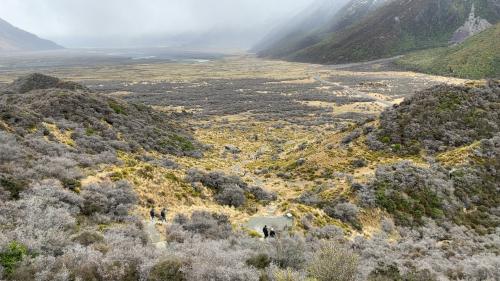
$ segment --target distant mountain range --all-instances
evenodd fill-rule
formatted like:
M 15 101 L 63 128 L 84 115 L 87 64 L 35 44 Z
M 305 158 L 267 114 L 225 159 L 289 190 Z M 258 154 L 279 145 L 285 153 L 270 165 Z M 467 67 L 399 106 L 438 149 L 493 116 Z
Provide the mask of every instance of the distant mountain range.
M 263 57 L 276 58 L 307 62 L 331 64 L 373 60 L 402 54 L 412 51 L 438 47 L 445 47 L 455 43 L 459 43 L 499 22 L 500 18 L 500 0 L 351 0 L 342 7 L 335 6 L 336 10 L 329 20 L 318 21 L 312 26 L 298 25 L 306 28 L 293 28 L 295 24 L 290 24 L 293 30 L 285 32 L 274 32 L 276 38 L 268 45 L 260 44 L 256 50 L 259 55 Z M 316 17 L 314 12 L 309 14 L 304 12 L 296 22 L 307 22 L 309 18 Z M 332 13 L 322 8 L 323 13 Z
M 18 28 L 14 26 L 2 19 L 0 19 L 0 52 L 25 51 L 37 51 L 46 50 L 61 49 L 62 47 L 51 41 L 39 38 L 39 37 L 33 34 Z

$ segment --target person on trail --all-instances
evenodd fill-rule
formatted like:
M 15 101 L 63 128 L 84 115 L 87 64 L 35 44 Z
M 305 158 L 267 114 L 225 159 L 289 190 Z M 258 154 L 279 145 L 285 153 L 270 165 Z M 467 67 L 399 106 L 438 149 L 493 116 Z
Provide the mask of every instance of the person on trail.
M 151 221 L 154 222 L 155 216 L 156 216 L 154 206 L 152 209 L 151 207 L 150 213 Z
M 266 224 L 263 229 L 264 237 L 264 238 L 268 238 L 269 234 L 269 232 Z
M 271 238 L 275 238 L 276 234 L 275 230 L 272 228 L 271 229 L 269 234 Z
M 166 222 L 166 212 L 167 212 L 166 208 L 163 208 L 161 211 L 160 215 L 161 219 L 162 222 Z

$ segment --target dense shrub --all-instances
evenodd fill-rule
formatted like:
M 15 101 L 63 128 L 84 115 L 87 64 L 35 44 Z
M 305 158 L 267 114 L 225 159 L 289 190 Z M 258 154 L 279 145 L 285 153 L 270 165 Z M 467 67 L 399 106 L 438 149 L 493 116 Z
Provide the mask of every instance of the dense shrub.
M 358 257 L 348 250 L 339 245 L 331 243 L 324 243 L 308 265 L 308 272 L 311 277 L 319 281 L 347 281 L 354 280 L 357 272 L 358 261 Z
M 363 120 L 371 115 L 365 113 L 332 115 L 329 109 L 304 103 L 304 101 L 323 101 L 341 105 L 356 102 L 362 102 L 373 101 L 370 99 L 340 94 L 327 90 L 318 89 L 314 83 L 287 84 L 277 83 L 281 80 L 254 78 L 248 79 L 211 79 L 202 87 L 192 87 L 192 83 L 185 83 L 160 81 L 146 84 L 140 83 L 132 85 L 118 81 L 102 81 L 90 87 L 106 93 L 110 92 L 123 91 L 131 92 L 125 99 L 144 104 L 162 106 L 178 106 L 193 109 L 199 109 L 196 115 L 205 117 L 230 115 L 244 113 L 252 114 L 255 119 L 266 121 L 285 121 L 303 126 L 317 126 L 326 125 L 336 128 L 339 122 L 338 118 L 354 120 Z M 160 94 L 169 91 L 169 96 Z M 282 95 L 285 90 L 288 95 Z M 207 98 L 211 103 L 205 102 Z
M 434 165 L 429 168 L 418 167 L 408 162 L 403 162 L 388 166 L 382 166 L 377 169 L 375 179 L 368 187 L 360 186 L 357 190 L 358 196 L 363 205 L 370 206 L 366 202 L 374 191 L 376 199 L 376 204 L 384 208 L 393 215 L 397 224 L 411 226 L 422 225 L 425 217 L 436 219 L 440 222 L 450 220 L 457 224 L 469 226 L 481 234 L 492 233 L 500 224 L 500 218 L 494 209 L 500 204 L 500 192 L 497 187 L 500 177 L 497 171 L 500 166 L 499 157 L 500 153 L 498 136 L 488 140 L 483 140 L 478 148 L 473 151 L 474 155 L 468 163 L 450 167 L 446 169 L 438 165 Z
M 206 173 L 202 171 L 194 169 L 190 169 L 187 174 L 186 180 L 189 182 L 200 182 L 204 185 L 214 190 L 218 191 L 222 190 L 224 186 L 235 185 L 245 190 L 248 186 L 242 179 L 234 175 L 228 176 L 221 172 L 214 172 Z
M 357 139 L 362 135 L 362 130 L 360 129 L 356 129 L 350 133 L 342 139 L 341 143 L 344 144 L 348 144 Z
M 314 228 L 309 231 L 308 234 L 315 238 L 320 239 L 325 239 L 327 240 L 339 238 L 343 238 L 344 234 L 344 230 L 339 227 L 332 225 L 328 225 L 320 228 Z
M 376 138 L 369 138 L 368 144 L 375 149 L 382 147 L 391 148 L 396 152 L 413 154 L 417 153 L 421 147 L 433 152 L 441 151 L 451 148 L 466 145 L 478 140 L 491 137 L 500 130 L 500 88 L 497 84 L 480 88 L 460 86 L 441 85 L 419 92 L 413 96 L 404 100 L 401 104 L 383 112 L 380 119 L 380 126 L 374 133 Z
M 252 266 L 258 269 L 264 269 L 268 267 L 271 263 L 271 258 L 265 253 L 260 253 L 253 256 L 246 260 L 246 264 L 249 266 Z
M 312 190 L 306 191 L 300 195 L 297 199 L 297 201 L 303 204 L 313 206 L 318 205 L 323 203 L 323 200 L 320 195 L 321 190 L 315 189 L 317 190 Z
M 277 196 L 276 193 L 272 192 L 269 192 L 260 187 L 256 186 L 252 186 L 248 188 L 248 192 L 251 193 L 254 197 L 256 199 L 260 201 L 273 201 L 277 200 Z
M 301 194 L 296 200 L 300 203 L 320 208 L 329 216 L 343 221 L 350 224 L 357 229 L 361 229 L 362 227 L 357 217 L 359 210 L 358 206 L 349 202 L 346 202 L 346 199 L 342 197 L 332 199 L 327 197 L 324 197 L 322 193 L 334 187 L 330 186 L 321 185 L 314 188 L 312 190 L 308 190 Z M 367 205 L 362 205 L 365 207 Z M 357 190 L 353 188 L 355 191 Z
M 136 196 L 131 187 L 127 182 L 123 181 L 113 183 L 105 182 L 97 184 L 92 184 L 83 188 L 82 196 L 84 200 L 82 209 L 82 213 L 88 216 L 96 214 L 109 215 L 111 218 L 119 220 L 124 218 L 127 214 L 128 210 L 135 204 L 137 200 Z
M 201 237 L 209 239 L 223 239 L 231 236 L 232 232 L 232 227 L 228 218 L 226 215 L 201 211 L 194 211 L 190 218 L 183 216 L 176 216 L 173 225 L 167 226 L 167 235 L 171 235 L 176 233 L 179 235 L 186 235 L 182 231 L 187 231 L 188 233 L 200 235 Z M 184 237 L 178 237 L 173 239 L 181 242 L 185 240 Z M 180 225 L 180 228 L 176 227 Z
M 498 182 L 500 182 L 500 145 L 500 138 L 498 135 L 493 138 L 481 141 L 479 147 L 473 151 L 474 155 L 472 161 L 466 165 L 453 168 L 449 174 L 450 178 L 453 182 L 454 194 L 465 209 L 460 209 L 454 217 L 454 221 L 460 224 L 464 224 L 483 234 L 486 232 L 493 232 L 500 224 L 500 216 L 495 210 L 500 203 L 500 191 L 498 188 Z
M 24 245 L 16 241 L 13 241 L 8 244 L 5 249 L 0 249 L 0 265 L 3 269 L 6 274 L 8 275 L 12 273 L 17 265 L 24 259 L 24 257 L 28 255 L 28 248 Z
M 409 271 L 404 274 L 401 273 L 397 265 L 393 264 L 388 265 L 381 262 L 378 267 L 373 270 L 368 277 L 368 281 L 433 281 L 437 280 L 435 276 L 431 274 L 429 270 L 417 270 L 413 269 Z
M 0 130 L 0 163 L 3 164 L 16 160 L 17 160 L 24 155 L 23 149 L 18 143 L 14 135 L 11 134 L 4 131 Z
M 285 237 L 285 238 L 273 241 L 273 253 L 272 258 L 273 262 L 281 268 L 287 268 L 302 269 L 305 265 L 306 258 L 305 253 L 305 243 L 302 239 L 297 237 L 289 238 Z
M 169 259 L 163 260 L 158 263 L 151 268 L 147 281 L 184 281 L 186 280 L 184 272 L 182 271 L 183 263 L 180 259 L 171 258 Z
M 289 268 L 285 269 L 277 268 L 273 268 L 272 272 L 271 270 L 272 276 L 272 280 L 279 281 L 307 281 L 306 277 L 300 272 L 293 270 Z
M 244 180 L 237 176 L 233 175 L 228 176 L 221 172 L 212 172 L 208 173 L 195 169 L 190 169 L 187 173 L 185 180 L 193 184 L 200 183 L 216 192 L 215 199 L 219 204 L 237 207 L 242 206 L 246 201 L 245 193 L 249 193 L 254 198 L 260 201 L 269 202 L 278 199 L 275 193 L 268 192 L 260 187 L 254 186 L 249 186 Z
M 243 190 L 239 187 L 236 185 L 225 185 L 220 188 L 221 190 L 215 197 L 216 201 L 220 204 L 223 205 L 227 205 L 235 207 L 239 207 L 246 203 L 246 199 L 245 194 Z
M 188 243 L 174 244 L 171 245 L 172 250 L 181 256 L 179 257 L 190 262 L 183 267 L 183 272 L 185 272 L 187 280 L 241 281 L 255 281 L 259 280 L 259 273 L 257 269 L 247 266 L 246 261 L 252 254 L 253 241 L 245 239 L 230 239 L 208 240 L 190 239 Z
M 371 208 L 376 207 L 376 197 L 375 190 L 370 186 L 363 184 L 355 183 L 350 187 L 356 192 L 357 198 L 358 196 L 359 201 L 358 205 L 361 207 L 367 208 Z
M 72 240 L 84 246 L 88 246 L 98 242 L 102 242 L 104 241 L 104 237 L 100 234 L 96 232 L 89 231 L 85 231 L 78 234 L 72 238 Z
M 11 199 L 19 199 L 20 197 L 20 193 L 24 190 L 25 190 L 27 186 L 27 182 L 22 180 L 20 180 L 10 177 L 8 177 L 0 175 L 0 187 L 9 193 Z
M 43 157 L 36 162 L 34 169 L 34 178 L 44 179 L 49 178 L 53 178 L 58 179 L 67 184 L 74 182 L 80 179 L 83 175 L 81 171 L 78 167 L 78 163 L 71 159 L 63 157 Z M 69 188 L 72 185 L 68 185 Z
M 353 204 L 348 202 L 343 202 L 345 203 L 340 203 L 335 205 L 333 208 L 327 207 L 326 211 L 328 215 L 332 217 L 337 218 L 341 220 L 355 225 L 359 224 L 357 217 L 359 210 L 357 206 Z
M 403 162 L 395 165 L 379 167 L 376 172 L 376 178 L 372 185 L 376 193 L 376 200 L 378 205 L 384 208 L 389 212 L 394 215 L 397 223 L 408 226 L 413 225 L 421 225 L 423 222 L 423 217 L 438 218 L 443 217 L 443 198 L 438 195 L 452 191 L 450 184 L 443 179 L 444 175 L 438 173 L 414 166 L 407 162 Z

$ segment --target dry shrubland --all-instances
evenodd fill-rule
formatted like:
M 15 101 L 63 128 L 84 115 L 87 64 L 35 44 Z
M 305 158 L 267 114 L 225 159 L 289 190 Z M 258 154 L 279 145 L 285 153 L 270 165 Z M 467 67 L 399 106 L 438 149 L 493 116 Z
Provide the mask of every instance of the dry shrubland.
M 173 280 L 460 280 L 500 280 L 499 175 L 498 87 L 468 88 L 441 86 L 418 94 L 397 107 L 386 110 L 379 123 L 367 118 L 358 118 L 342 129 L 331 148 L 347 154 L 364 149 L 362 157 L 350 157 L 346 163 L 352 171 L 373 170 L 373 174 L 361 183 L 351 174 L 332 171 L 313 181 L 304 181 L 296 174 L 310 167 L 311 150 L 325 149 L 327 137 L 320 135 L 308 142 L 288 143 L 282 135 L 274 136 L 249 130 L 247 141 L 258 147 L 265 141 L 271 144 L 269 149 L 262 149 L 259 173 L 238 175 L 217 168 L 226 168 L 227 163 L 212 163 L 250 156 L 242 143 L 236 143 L 240 151 L 229 155 L 199 143 L 189 126 L 192 118 L 250 112 L 265 121 L 287 119 L 290 124 L 300 123 L 310 114 L 321 124 L 335 121 L 323 108 L 307 106 L 294 100 L 313 100 L 341 104 L 367 101 L 359 98 L 331 96 L 310 85 L 279 85 L 268 79 L 235 81 L 232 87 L 249 89 L 238 93 L 222 88 L 228 81 L 216 80 L 209 88 L 192 87 L 193 95 L 185 99 L 180 92 L 165 96 L 151 92 L 176 91 L 169 83 L 131 86 L 134 93 L 125 100 L 110 97 L 106 94 L 121 87 L 121 83 L 108 83 L 98 93 L 74 84 L 36 75 L 18 80 L 0 95 L 0 280 L 141 280 L 150 281 Z M 148 226 L 138 214 L 137 208 L 143 198 L 137 191 L 137 183 L 157 184 L 159 171 L 171 171 L 161 177 L 187 188 L 186 205 L 195 199 L 218 203 L 219 211 L 197 210 L 176 214 L 161 230 L 166 242 L 162 248 L 150 241 Z M 250 204 L 259 211 L 275 208 L 295 215 L 294 229 L 279 234 L 277 239 L 259 239 L 221 210 L 237 213 L 246 213 Z M 142 104 L 200 107 L 206 94 L 215 101 L 207 105 L 199 115 L 160 112 Z M 466 161 L 456 162 L 446 160 L 457 149 L 468 149 Z M 126 168 L 143 177 L 141 182 L 125 175 Z M 379 163 L 380 151 L 393 158 L 385 163 Z M 415 155 L 415 148 L 429 153 L 424 160 Z M 263 83 L 270 94 L 259 93 Z M 107 173 L 121 167 L 123 174 Z M 236 102 L 234 107 L 226 107 L 228 100 Z M 286 89 L 293 97 L 280 94 Z M 238 131 L 226 124 L 231 133 Z M 362 146 L 366 141 L 372 150 Z M 221 158 L 209 159 L 203 154 Z

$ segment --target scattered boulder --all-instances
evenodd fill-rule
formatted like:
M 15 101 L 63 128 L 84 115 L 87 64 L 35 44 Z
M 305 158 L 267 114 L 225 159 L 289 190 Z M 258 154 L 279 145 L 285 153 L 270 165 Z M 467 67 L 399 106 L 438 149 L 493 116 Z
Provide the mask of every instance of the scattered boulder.
M 230 153 L 233 154 L 239 154 L 241 151 L 242 150 L 237 147 L 233 145 L 225 145 L 224 148 L 225 151 Z
M 352 161 L 351 160 L 351 165 L 356 168 L 360 168 L 365 167 L 368 165 L 367 161 L 364 159 L 356 159 Z
M 302 165 L 307 161 L 303 158 L 301 158 L 296 161 L 297 166 L 301 166 Z

